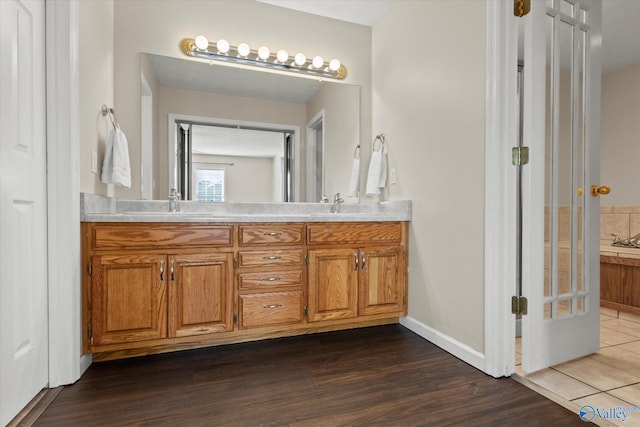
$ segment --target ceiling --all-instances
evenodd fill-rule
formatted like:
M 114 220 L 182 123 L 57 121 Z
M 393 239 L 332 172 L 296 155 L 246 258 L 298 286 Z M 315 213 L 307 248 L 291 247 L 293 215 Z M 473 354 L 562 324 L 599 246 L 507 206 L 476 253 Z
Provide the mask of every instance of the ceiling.
M 602 25 L 603 39 L 603 74 L 607 72 L 640 62 L 640 0 L 603 0 L 603 21 Z M 393 0 L 256 0 L 261 2 L 327 17 L 368 26 L 373 26 L 389 7 Z

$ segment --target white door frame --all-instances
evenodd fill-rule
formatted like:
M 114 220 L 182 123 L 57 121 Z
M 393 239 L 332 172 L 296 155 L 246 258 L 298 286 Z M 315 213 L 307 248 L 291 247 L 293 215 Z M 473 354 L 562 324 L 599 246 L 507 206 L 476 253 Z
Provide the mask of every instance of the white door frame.
M 91 355 L 82 355 L 81 321 L 80 236 L 79 114 L 78 43 L 78 0 L 46 0 L 47 124 L 48 236 L 49 264 L 48 268 L 49 288 L 49 388 L 76 382 L 91 363 Z
M 515 371 L 515 315 L 510 311 L 511 297 L 515 293 L 516 280 L 516 169 L 511 163 L 511 148 L 517 145 L 517 113 L 518 109 L 517 90 L 517 18 L 513 14 L 513 3 L 500 0 L 487 0 L 487 74 L 485 158 L 485 275 L 484 326 L 485 372 L 495 377 L 508 376 Z

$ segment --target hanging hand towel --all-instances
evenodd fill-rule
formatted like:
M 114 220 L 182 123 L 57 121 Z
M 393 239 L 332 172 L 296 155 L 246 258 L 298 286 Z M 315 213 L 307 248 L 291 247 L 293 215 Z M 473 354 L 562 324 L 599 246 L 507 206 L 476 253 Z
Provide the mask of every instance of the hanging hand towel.
M 107 140 L 102 168 L 101 181 L 108 184 L 119 184 L 127 188 L 131 188 L 131 172 L 129 159 L 128 144 L 126 136 L 119 127 L 114 127 L 109 134 Z
M 360 180 L 360 146 L 358 145 L 354 151 L 354 157 L 352 167 L 350 182 L 347 195 L 350 197 L 358 197 Z
M 366 186 L 366 194 L 369 196 L 380 194 L 380 188 L 384 188 L 386 185 L 387 169 L 387 161 L 385 147 L 385 139 L 382 133 L 375 138 L 372 148 L 373 150 L 369 167 Z M 377 148 L 375 143 L 380 141 L 379 147 Z
M 368 172 L 366 187 L 366 195 L 371 196 L 376 195 L 380 193 L 379 188 L 380 179 L 382 166 L 382 151 L 373 151 L 372 154 Z

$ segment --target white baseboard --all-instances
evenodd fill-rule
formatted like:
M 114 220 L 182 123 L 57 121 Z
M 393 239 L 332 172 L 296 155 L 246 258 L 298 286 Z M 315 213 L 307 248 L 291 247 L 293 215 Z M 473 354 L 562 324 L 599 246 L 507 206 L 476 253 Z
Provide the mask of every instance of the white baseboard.
M 400 324 L 446 351 L 456 357 L 485 373 L 485 358 L 484 354 L 477 351 L 467 345 L 460 342 L 451 337 L 440 332 L 411 317 L 408 316 L 400 318 Z

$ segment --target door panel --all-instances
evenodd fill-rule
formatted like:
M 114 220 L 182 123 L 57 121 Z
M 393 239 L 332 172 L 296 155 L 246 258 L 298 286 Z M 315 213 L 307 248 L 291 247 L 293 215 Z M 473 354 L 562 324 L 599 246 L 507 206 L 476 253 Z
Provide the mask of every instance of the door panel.
M 12 0 L 0 0 L 0 172 L 2 183 L 0 190 L 0 291 L 0 425 L 6 425 L 48 382 L 47 249 L 46 145 L 44 1 Z
M 309 260 L 308 283 L 308 322 L 325 320 L 351 318 L 357 316 L 358 264 L 358 249 L 337 248 L 335 249 L 321 249 L 309 250 L 308 254 Z
M 233 254 L 229 253 L 213 254 L 174 255 L 169 257 L 169 269 L 168 273 L 169 287 L 169 337 L 175 337 L 233 330 Z
M 531 148 L 530 164 L 523 169 L 523 293 L 529 300 L 528 314 L 523 317 L 522 346 L 524 371 L 530 372 L 598 351 L 599 344 L 599 199 L 590 195 L 590 187 L 599 183 L 600 38 L 601 0 L 549 0 L 532 2 L 531 12 L 525 19 L 524 102 L 524 145 Z
M 93 333 L 92 344 L 96 345 L 166 338 L 166 257 L 162 255 L 143 255 L 94 256 L 92 260 L 92 302 L 93 308 L 92 321 Z
M 368 248 L 361 250 L 361 273 L 360 277 L 359 314 L 364 315 L 398 312 L 402 312 L 404 308 L 404 280 L 402 276 L 402 247 L 392 248 Z

